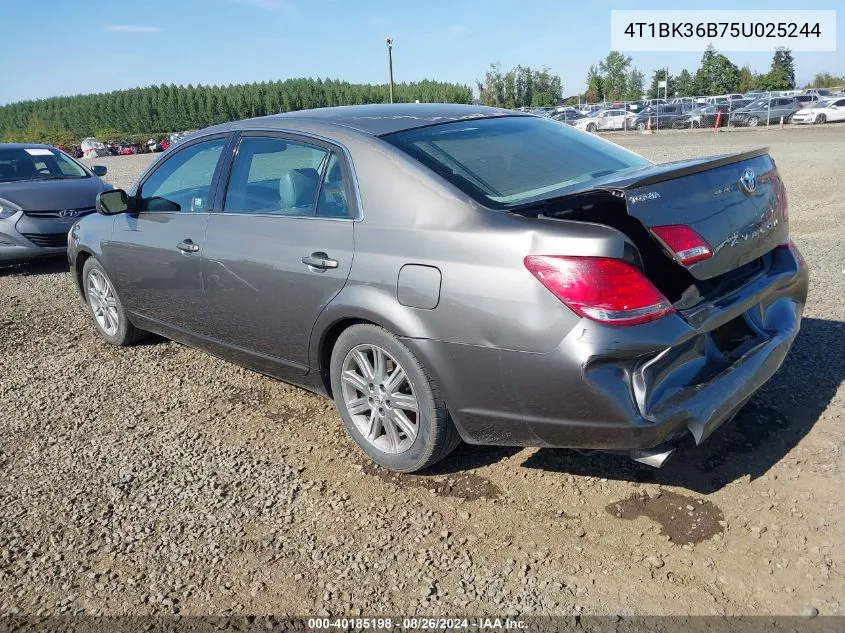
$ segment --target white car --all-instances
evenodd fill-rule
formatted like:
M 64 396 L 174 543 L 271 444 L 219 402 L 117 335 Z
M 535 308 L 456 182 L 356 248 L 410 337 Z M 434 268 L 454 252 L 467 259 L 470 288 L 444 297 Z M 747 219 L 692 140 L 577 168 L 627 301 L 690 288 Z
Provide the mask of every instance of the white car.
M 625 121 L 633 115 L 623 109 L 608 109 L 591 116 L 580 119 L 576 122 L 575 127 L 590 132 L 595 132 L 601 130 L 621 130 L 630 128 L 630 124 Z
M 819 100 L 810 107 L 801 109 L 792 116 L 792 122 L 796 124 L 819 124 L 836 121 L 845 121 L 845 98 Z

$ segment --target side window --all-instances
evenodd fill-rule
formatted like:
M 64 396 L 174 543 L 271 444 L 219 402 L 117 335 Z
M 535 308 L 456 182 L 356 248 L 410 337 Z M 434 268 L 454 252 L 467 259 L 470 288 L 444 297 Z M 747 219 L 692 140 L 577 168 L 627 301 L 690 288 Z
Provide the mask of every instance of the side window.
M 322 148 L 302 143 L 271 137 L 244 137 L 240 142 L 230 175 L 223 209 L 224 213 L 299 216 L 314 216 L 322 168 L 329 152 Z
M 211 186 L 216 167 L 226 142 L 224 138 L 197 143 L 184 149 L 175 154 L 154 170 L 140 188 L 139 211 L 184 212 L 198 213 L 207 212 L 211 194 Z
M 350 210 L 347 195 L 347 189 L 343 174 L 342 163 L 334 152 L 329 160 L 321 189 L 316 214 L 319 217 L 350 218 Z

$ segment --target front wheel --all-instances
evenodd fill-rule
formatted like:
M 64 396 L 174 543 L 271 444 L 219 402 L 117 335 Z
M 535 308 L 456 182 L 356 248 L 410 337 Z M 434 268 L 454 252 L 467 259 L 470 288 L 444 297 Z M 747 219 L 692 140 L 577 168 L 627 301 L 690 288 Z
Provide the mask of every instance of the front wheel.
M 639 122 L 636 124 L 636 128 L 638 131 L 642 131 L 646 128 L 646 124 L 643 122 Z
M 591 133 L 595 133 L 597 128 L 596 129 L 596 125 L 593 123 L 589 123 L 586 128 L 587 131 Z
M 134 327 L 129 320 L 120 300 L 109 277 L 99 262 L 92 257 L 85 262 L 83 269 L 83 285 L 85 298 L 99 334 L 109 343 L 116 346 L 128 346 L 134 344 L 143 337 L 144 332 Z
M 824 114 L 820 114 L 816 117 L 815 122 L 817 124 L 822 124 L 826 123 L 826 115 Z
M 346 329 L 338 339 L 332 352 L 330 370 L 332 392 L 345 427 L 356 444 L 375 462 L 385 468 L 400 472 L 414 472 L 424 469 L 445 457 L 460 443 L 460 438 L 447 410 L 445 402 L 425 369 L 411 351 L 387 330 L 372 324 L 359 324 Z
M 748 121 L 748 126 L 751 127 L 755 127 L 757 126 L 759 122 L 759 118 L 757 117 L 750 117 Z

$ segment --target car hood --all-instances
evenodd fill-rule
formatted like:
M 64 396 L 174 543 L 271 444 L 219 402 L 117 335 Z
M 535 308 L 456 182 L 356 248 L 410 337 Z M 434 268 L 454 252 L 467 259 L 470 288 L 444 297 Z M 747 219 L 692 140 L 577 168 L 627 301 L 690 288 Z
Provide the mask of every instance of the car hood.
M 813 110 L 809 108 L 803 108 L 799 110 L 794 114 L 803 115 L 812 114 Z M 820 111 L 824 109 L 822 108 L 815 111 Z
M 20 207 L 26 211 L 46 211 L 68 209 L 76 209 L 94 206 L 97 194 L 112 187 L 98 177 L 93 176 L 88 178 L 57 180 L 10 182 L 0 183 L 0 197 Z

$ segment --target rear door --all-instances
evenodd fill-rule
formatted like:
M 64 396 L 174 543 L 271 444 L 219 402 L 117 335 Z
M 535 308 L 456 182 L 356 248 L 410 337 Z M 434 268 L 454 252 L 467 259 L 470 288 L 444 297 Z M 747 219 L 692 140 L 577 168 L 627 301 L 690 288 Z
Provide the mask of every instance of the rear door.
M 246 133 L 241 136 L 219 200 L 221 211 L 210 216 L 205 237 L 203 268 L 208 306 L 207 321 L 210 336 L 244 358 L 251 365 L 267 363 L 268 372 L 280 377 L 303 375 L 308 369 L 308 349 L 311 331 L 320 312 L 342 288 L 349 274 L 353 255 L 353 227 L 357 212 L 347 157 L 339 147 L 307 137 L 269 133 Z
M 141 182 L 135 197 L 136 212 L 116 215 L 112 239 L 103 246 L 106 263 L 126 308 L 132 313 L 148 319 L 170 331 L 201 332 L 205 302 L 201 274 L 201 261 L 205 232 L 223 153 L 230 136 L 224 134 L 200 139 L 187 144 L 158 164 Z

